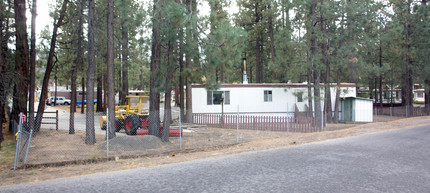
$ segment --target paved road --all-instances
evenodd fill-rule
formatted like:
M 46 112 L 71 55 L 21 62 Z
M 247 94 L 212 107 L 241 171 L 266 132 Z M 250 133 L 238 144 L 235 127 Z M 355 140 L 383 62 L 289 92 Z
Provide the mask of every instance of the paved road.
M 175 164 L 78 177 L 0 188 L 0 192 L 147 192 L 430 192 L 430 126 L 423 126 L 409 129 L 342 139 L 264 151 L 238 154 Z

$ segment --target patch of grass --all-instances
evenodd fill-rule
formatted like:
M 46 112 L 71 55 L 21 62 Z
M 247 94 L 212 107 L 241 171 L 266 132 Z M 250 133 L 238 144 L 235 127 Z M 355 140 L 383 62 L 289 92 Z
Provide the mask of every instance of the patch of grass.
M 3 135 L 5 139 L 2 143 L 1 145 L 0 156 L 0 171 L 2 174 L 5 170 L 9 170 L 13 167 L 15 152 L 15 143 L 13 139 L 13 137 L 10 133 L 7 128 L 3 128 Z
M 98 159 L 98 155 L 97 154 L 93 154 L 91 157 L 92 160 L 97 160 Z

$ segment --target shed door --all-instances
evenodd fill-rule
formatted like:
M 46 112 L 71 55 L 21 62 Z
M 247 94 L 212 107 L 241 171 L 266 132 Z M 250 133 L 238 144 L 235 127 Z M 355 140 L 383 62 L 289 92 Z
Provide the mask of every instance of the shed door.
M 347 121 L 352 121 L 352 100 L 345 100 L 344 103 L 344 120 Z

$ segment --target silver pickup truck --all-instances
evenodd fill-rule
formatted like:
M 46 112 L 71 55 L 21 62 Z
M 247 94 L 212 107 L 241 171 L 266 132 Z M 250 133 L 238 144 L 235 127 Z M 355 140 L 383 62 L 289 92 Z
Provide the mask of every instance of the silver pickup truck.
M 56 105 L 69 105 L 71 102 L 71 100 L 67 99 L 64 98 L 66 97 L 57 97 L 55 102 L 56 102 Z M 54 101 L 55 97 L 51 97 L 47 99 L 46 102 L 47 105 L 51 105 L 54 104 Z

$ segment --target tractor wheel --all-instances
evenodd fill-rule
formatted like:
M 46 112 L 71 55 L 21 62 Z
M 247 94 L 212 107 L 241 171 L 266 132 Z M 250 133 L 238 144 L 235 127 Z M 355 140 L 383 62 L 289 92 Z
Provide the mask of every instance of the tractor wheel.
M 139 119 L 137 115 L 135 114 L 130 114 L 126 117 L 125 122 L 125 131 L 127 135 L 136 135 L 136 130 L 138 129 L 139 123 Z
M 121 121 L 122 120 L 116 119 L 115 120 L 115 132 L 118 132 L 122 129 L 123 125 Z

